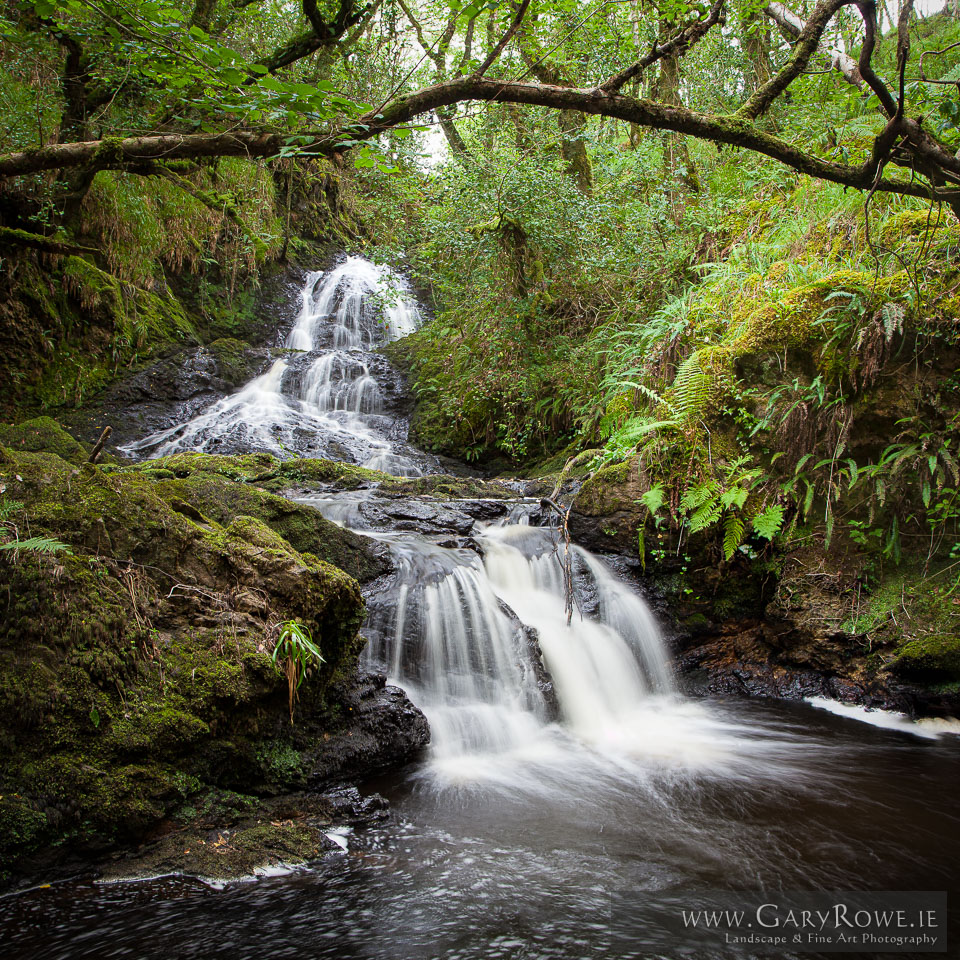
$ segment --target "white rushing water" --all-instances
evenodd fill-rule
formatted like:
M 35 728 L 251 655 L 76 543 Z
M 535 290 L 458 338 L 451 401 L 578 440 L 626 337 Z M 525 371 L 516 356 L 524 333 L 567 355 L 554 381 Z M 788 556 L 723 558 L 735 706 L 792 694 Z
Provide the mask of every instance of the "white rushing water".
M 344 459 L 399 475 L 420 475 L 426 458 L 415 459 L 405 444 L 405 425 L 383 412 L 383 395 L 370 366 L 378 360 L 374 352 L 381 343 L 413 333 L 420 321 L 419 311 L 406 282 L 398 273 L 360 257 L 349 257 L 333 270 L 309 272 L 300 294 L 299 312 L 284 344 L 289 353 L 237 392 L 214 403 L 206 409 L 166 429 L 151 434 L 122 448 L 133 455 L 164 456 L 181 451 L 226 452 L 268 451 L 278 456 L 315 455 Z
M 434 790 L 482 791 L 579 803 L 584 782 L 601 782 L 618 793 L 659 777 L 702 775 L 748 780 L 790 775 L 803 752 L 801 740 L 788 730 L 728 719 L 723 710 L 678 695 L 660 629 L 645 602 L 597 557 L 578 547 L 573 548 L 575 610 L 568 627 L 560 545 L 555 547 L 556 531 L 522 522 L 513 510 L 499 523 L 472 532 L 482 552 L 439 545 L 444 539 L 413 533 L 375 533 L 391 548 L 398 568 L 394 582 L 369 598 L 367 667 L 384 670 L 428 716 L 432 735 L 429 758 L 418 776 Z M 365 496 L 322 497 L 312 502 L 330 518 L 362 530 Z
M 568 626 L 562 566 L 552 531 L 529 525 L 530 505 L 517 500 L 498 524 L 474 528 L 480 551 L 451 548 L 443 536 L 379 532 L 394 552 L 399 573 L 384 595 L 371 599 L 369 660 L 383 667 L 427 714 L 433 737 L 429 762 L 422 774 L 439 787 L 480 785 L 513 793 L 563 792 L 570 780 L 606 778 L 619 785 L 662 774 L 694 771 L 748 778 L 785 769 L 796 743 L 790 734 L 727 721 L 720 710 L 678 696 L 658 626 L 643 600 L 588 551 L 572 547 L 576 610 Z M 402 277 L 359 257 L 349 257 L 333 270 L 307 274 L 295 320 L 284 341 L 291 352 L 239 391 L 184 422 L 138 442 L 129 449 L 159 456 L 181 450 L 266 449 L 282 456 L 294 452 L 318 453 L 403 475 L 419 474 L 424 461 L 398 438 L 399 421 L 384 414 L 383 365 L 373 350 L 379 344 L 415 331 L 420 316 Z M 363 496 L 328 496 L 314 501 L 332 520 L 363 529 Z

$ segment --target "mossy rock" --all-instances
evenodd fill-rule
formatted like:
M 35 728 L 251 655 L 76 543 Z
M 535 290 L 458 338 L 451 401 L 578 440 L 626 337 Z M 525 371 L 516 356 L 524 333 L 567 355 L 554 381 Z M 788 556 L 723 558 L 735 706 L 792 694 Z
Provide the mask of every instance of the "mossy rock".
M 0 631 L 0 750 L 6 759 L 0 770 L 0 821 L 6 825 L 0 870 L 50 844 L 96 849 L 141 834 L 209 788 L 235 789 L 248 780 L 274 792 L 300 786 L 304 775 L 282 759 L 292 751 L 286 683 L 270 657 L 271 632 L 279 620 L 295 619 L 309 630 L 326 661 L 301 688 L 297 736 L 305 749 L 323 742 L 323 731 L 343 723 L 327 712 L 324 696 L 331 681 L 350 672 L 363 642 L 358 632 L 365 608 L 355 579 L 311 552 L 333 544 L 346 555 L 352 548 L 317 512 L 217 474 L 106 468 L 71 463 L 54 453 L 1 447 L 0 478 L 9 496 L 23 503 L 32 534 L 56 537 L 70 544 L 71 553 L 0 557 L 6 596 Z M 269 744 L 276 761 L 264 767 L 262 742 Z M 283 528 L 304 547 L 299 551 L 277 528 Z M 47 429 L 46 434 L 61 442 L 59 431 Z M 247 461 L 251 474 L 264 466 Z
M 257 355 L 253 352 L 249 343 L 233 338 L 222 338 L 214 341 L 205 348 L 212 354 L 217 364 L 217 370 L 220 377 L 229 384 L 233 386 L 239 386 L 247 381 L 253 373 L 259 361 Z
M 55 454 L 64 460 L 78 465 L 86 462 L 89 458 L 89 451 L 65 431 L 55 419 L 43 416 L 14 425 L 0 424 L 0 446 L 6 446 L 16 451 L 33 452 L 43 451 Z
M 960 681 L 960 638 L 953 636 L 931 636 L 911 640 L 897 648 L 892 666 L 895 672 L 907 679 L 918 681 L 927 684 L 941 684 Z
M 265 523 L 296 550 L 313 554 L 347 572 L 362 583 L 386 572 L 391 567 L 386 552 L 374 541 L 340 527 L 323 517 L 317 510 L 247 484 L 226 482 L 220 476 L 199 471 L 186 477 L 161 478 L 156 486 L 158 490 L 180 513 L 196 511 L 196 515 L 227 525 L 237 516 L 254 517 Z

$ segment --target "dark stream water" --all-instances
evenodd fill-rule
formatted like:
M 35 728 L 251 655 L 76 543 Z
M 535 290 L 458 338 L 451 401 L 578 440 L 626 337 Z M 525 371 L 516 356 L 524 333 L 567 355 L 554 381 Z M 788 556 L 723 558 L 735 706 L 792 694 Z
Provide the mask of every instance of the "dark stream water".
M 960 753 L 953 739 L 924 739 L 837 717 L 802 704 L 749 703 L 711 704 L 709 708 L 748 739 L 778 740 L 777 753 L 737 776 L 691 775 L 665 766 L 650 769 L 646 783 L 593 775 L 578 763 L 537 799 L 481 789 L 439 790 L 415 768 L 397 781 L 375 784 L 394 804 L 391 824 L 349 837 L 349 849 L 292 874 L 212 890 L 193 880 L 168 879 L 132 884 L 65 884 L 2 900 L 4 956 L 21 958 L 172 957 L 487 958 L 598 958 L 752 956 L 743 950 L 684 944 L 679 916 L 709 890 L 887 890 L 959 890 L 960 822 L 955 790 L 960 781 Z
M 309 498 L 327 517 L 381 539 L 393 552 L 398 572 L 369 595 L 368 660 L 405 688 L 429 719 L 434 740 L 424 761 L 388 779 L 365 785 L 390 799 L 393 813 L 387 824 L 346 835 L 346 849 L 289 872 L 215 888 L 192 879 L 167 878 L 115 884 L 70 881 L 0 899 L 0 956 L 14 958 L 398 958 L 612 960 L 637 957 L 751 957 L 753 946 L 727 943 L 720 934 L 699 942 L 684 928 L 683 913 L 703 907 L 719 892 L 741 891 L 735 908 L 801 891 L 960 890 L 960 737 L 936 725 L 883 728 L 800 703 L 691 701 L 677 692 L 660 632 L 644 601 L 599 558 L 577 548 L 573 557 L 577 614 L 567 626 L 561 563 L 531 504 L 378 502 L 374 491 Z M 288 344 L 305 352 L 287 357 L 235 395 L 136 445 L 144 453 L 186 448 L 229 449 L 251 441 L 279 452 L 319 451 L 405 473 L 429 472 L 436 464 L 406 443 L 406 421 L 391 415 L 382 397 L 375 343 L 406 331 L 413 309 L 394 307 L 381 327 L 370 301 L 382 272 L 354 259 L 326 276 L 310 275 Z M 536 661 L 540 657 L 554 684 L 555 703 L 545 696 Z M 791 939 L 772 955 L 793 956 Z

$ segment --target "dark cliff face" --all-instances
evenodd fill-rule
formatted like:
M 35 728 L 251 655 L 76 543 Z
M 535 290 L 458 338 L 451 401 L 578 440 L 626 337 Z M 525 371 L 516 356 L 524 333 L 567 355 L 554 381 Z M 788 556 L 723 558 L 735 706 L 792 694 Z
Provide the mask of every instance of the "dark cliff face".
M 401 691 L 356 673 L 364 606 L 358 582 L 389 570 L 389 560 L 373 542 L 342 530 L 316 513 L 246 482 L 246 475 L 269 473 L 269 460 L 219 458 L 217 471 L 184 457 L 175 470 L 86 464 L 87 451 L 48 420 L 0 430 L 0 487 L 7 532 L 58 541 L 65 546 L 46 552 L 7 549 L 0 556 L 3 588 L 0 634 L 0 750 L 6 758 L 0 776 L 0 877 L 7 882 L 79 851 L 88 856 L 185 824 L 214 797 L 229 793 L 247 811 L 262 798 L 348 780 L 409 761 L 429 740 L 426 720 Z M 301 686 L 291 725 L 286 681 L 270 658 L 278 622 L 294 618 L 309 630 L 326 660 Z

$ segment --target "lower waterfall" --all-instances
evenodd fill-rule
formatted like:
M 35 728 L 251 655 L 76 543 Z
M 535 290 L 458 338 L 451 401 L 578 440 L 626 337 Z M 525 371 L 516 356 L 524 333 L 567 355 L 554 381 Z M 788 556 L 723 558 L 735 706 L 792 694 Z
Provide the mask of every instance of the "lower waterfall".
M 604 780 L 619 790 L 664 775 L 711 775 L 744 779 L 784 775 L 798 758 L 798 741 L 783 732 L 724 718 L 723 713 L 678 694 L 659 626 L 644 600 L 598 557 L 573 546 L 573 614 L 568 627 L 562 560 L 564 546 L 557 530 L 528 523 L 537 506 L 518 501 L 497 520 L 474 524 L 468 546 L 452 544 L 448 535 L 372 528 L 366 520 L 369 492 L 304 497 L 330 519 L 384 542 L 393 554 L 397 572 L 367 596 L 365 668 L 386 673 L 426 713 L 433 734 L 428 758 L 416 777 L 432 790 L 576 798 L 582 793 L 576 779 Z

